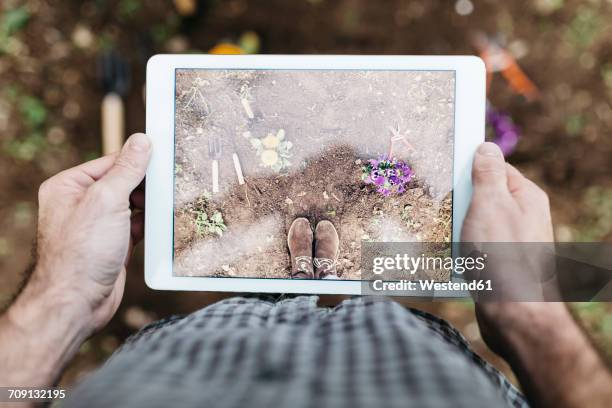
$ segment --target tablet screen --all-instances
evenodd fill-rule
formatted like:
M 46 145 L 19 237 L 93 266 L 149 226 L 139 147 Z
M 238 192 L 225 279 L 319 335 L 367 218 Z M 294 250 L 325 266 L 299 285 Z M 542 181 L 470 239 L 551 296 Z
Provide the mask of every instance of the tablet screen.
M 304 216 L 314 228 L 320 220 L 329 220 L 338 232 L 337 274 L 340 279 L 360 280 L 361 245 L 363 241 L 390 242 L 449 242 L 451 238 L 455 83 L 455 71 L 349 70 L 252 70 L 176 69 L 175 75 L 174 276 L 289 279 L 291 264 L 286 234 L 293 220 Z

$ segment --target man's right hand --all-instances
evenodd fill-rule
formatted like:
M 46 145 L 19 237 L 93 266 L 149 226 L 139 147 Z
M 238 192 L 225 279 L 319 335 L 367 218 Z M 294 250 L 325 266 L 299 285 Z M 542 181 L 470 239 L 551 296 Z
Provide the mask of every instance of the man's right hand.
M 506 163 L 499 147 L 493 143 L 488 142 L 481 145 L 475 155 L 472 174 L 473 186 L 473 194 L 472 201 L 462 228 L 462 241 L 472 242 L 554 242 L 548 195 L 534 183 L 523 176 L 516 168 Z
M 586 406 L 597 407 L 607 407 L 612 399 L 612 375 L 589 340 L 576 323 L 563 303 L 547 302 L 488 302 L 476 303 L 476 312 L 482 336 L 489 347 L 507 360 L 516 374 L 531 403 L 535 406 L 576 407 Z M 554 243 L 548 197 L 543 191 L 505 161 L 500 149 L 494 143 L 483 143 L 475 154 L 472 177 L 473 181 L 473 198 L 462 229 L 462 241 L 477 243 Z M 493 275 L 514 273 L 517 268 L 496 268 L 493 264 Z
M 534 183 L 523 176 L 516 168 L 505 162 L 503 154 L 496 144 L 488 142 L 482 144 L 475 154 L 472 173 L 473 189 L 472 200 L 462 228 L 462 242 L 483 244 L 494 243 L 504 243 L 508 248 L 516 242 L 517 249 L 522 249 L 521 243 L 553 243 L 554 239 L 548 195 Z M 549 311 L 553 304 L 538 303 L 488 302 L 477 303 L 477 310 L 479 321 L 484 338 L 492 349 L 501 353 L 502 343 L 495 326 L 499 324 L 511 324 L 515 318 L 521 319 L 543 306 Z M 488 264 L 488 276 L 506 281 L 521 280 L 520 276 L 502 276 L 517 272 L 503 266 L 496 268 L 495 264 Z M 563 304 L 555 304 L 554 309 L 565 310 Z M 520 265 L 521 259 L 517 258 L 514 265 Z M 510 294 L 509 298 L 518 298 Z M 534 289 L 526 287 L 522 290 Z

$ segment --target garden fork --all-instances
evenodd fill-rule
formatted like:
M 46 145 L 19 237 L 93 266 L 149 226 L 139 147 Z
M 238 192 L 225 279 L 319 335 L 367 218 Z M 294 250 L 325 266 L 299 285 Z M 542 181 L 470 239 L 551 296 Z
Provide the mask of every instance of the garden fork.
M 218 160 L 220 159 L 222 151 L 221 140 L 218 135 L 213 135 L 209 140 L 209 156 L 212 160 L 212 193 L 219 193 L 219 173 Z

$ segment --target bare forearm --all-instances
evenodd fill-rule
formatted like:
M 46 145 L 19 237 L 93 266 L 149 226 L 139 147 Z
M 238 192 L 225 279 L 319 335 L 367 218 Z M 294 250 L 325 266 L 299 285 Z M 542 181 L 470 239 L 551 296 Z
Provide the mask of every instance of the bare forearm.
M 517 306 L 518 312 L 500 322 L 498 328 L 500 332 L 498 352 L 508 361 L 517 375 L 522 386 L 533 405 L 549 407 L 582 407 L 586 405 L 593 407 L 608 406 L 612 398 L 612 376 L 597 352 L 564 305 L 559 303 L 540 303 L 525 307 L 525 305 Z
M 55 383 L 65 365 L 78 349 L 89 333 L 84 327 L 81 316 L 75 315 L 75 308 L 64 303 L 61 293 L 47 293 L 42 286 L 32 281 L 24 290 L 17 300 L 0 319 L 0 376 L 0 386 L 49 386 Z
M 62 172 L 44 182 L 38 192 L 39 206 L 37 240 L 37 266 L 23 292 L 5 314 L 0 316 L 0 386 L 47 386 L 57 381 L 62 369 L 88 336 L 105 325 L 115 313 L 119 305 L 124 290 L 126 256 L 133 245 L 142 239 L 143 229 L 141 214 L 132 214 L 131 207 L 143 210 L 142 200 L 131 199 L 132 194 L 136 197 L 143 193 L 139 187 L 144 178 L 153 147 L 145 134 L 137 134 L 130 137 L 120 152 L 87 162 Z

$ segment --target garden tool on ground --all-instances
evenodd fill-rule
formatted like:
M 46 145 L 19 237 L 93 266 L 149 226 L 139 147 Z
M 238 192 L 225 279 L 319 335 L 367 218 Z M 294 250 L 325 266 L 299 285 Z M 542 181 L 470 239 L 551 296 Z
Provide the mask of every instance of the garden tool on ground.
M 517 93 L 525 97 L 528 101 L 532 101 L 538 98 L 539 92 L 536 86 L 521 68 L 512 54 L 502 47 L 501 43 L 483 33 L 475 33 L 472 40 L 475 47 L 478 51 L 485 64 L 487 73 L 487 94 L 489 91 L 494 72 L 500 72 L 512 90 Z
M 243 185 L 246 183 L 245 182 L 240 161 L 237 152 L 235 137 L 235 133 L 232 133 L 232 144 L 234 152 L 233 152 L 232 156 L 234 167 L 237 177 L 239 185 Z
M 125 112 L 123 98 L 127 95 L 130 84 L 130 73 L 129 66 L 126 60 L 121 57 L 118 52 L 113 50 L 105 52 L 98 57 L 98 72 L 103 89 L 106 93 L 102 101 L 101 109 L 102 121 L 102 151 L 103 155 L 115 152 L 120 150 L 125 139 Z
M 212 193 L 219 193 L 219 166 L 218 161 L 221 157 L 222 151 L 221 138 L 217 135 L 213 135 L 209 140 L 209 157 L 212 161 Z

